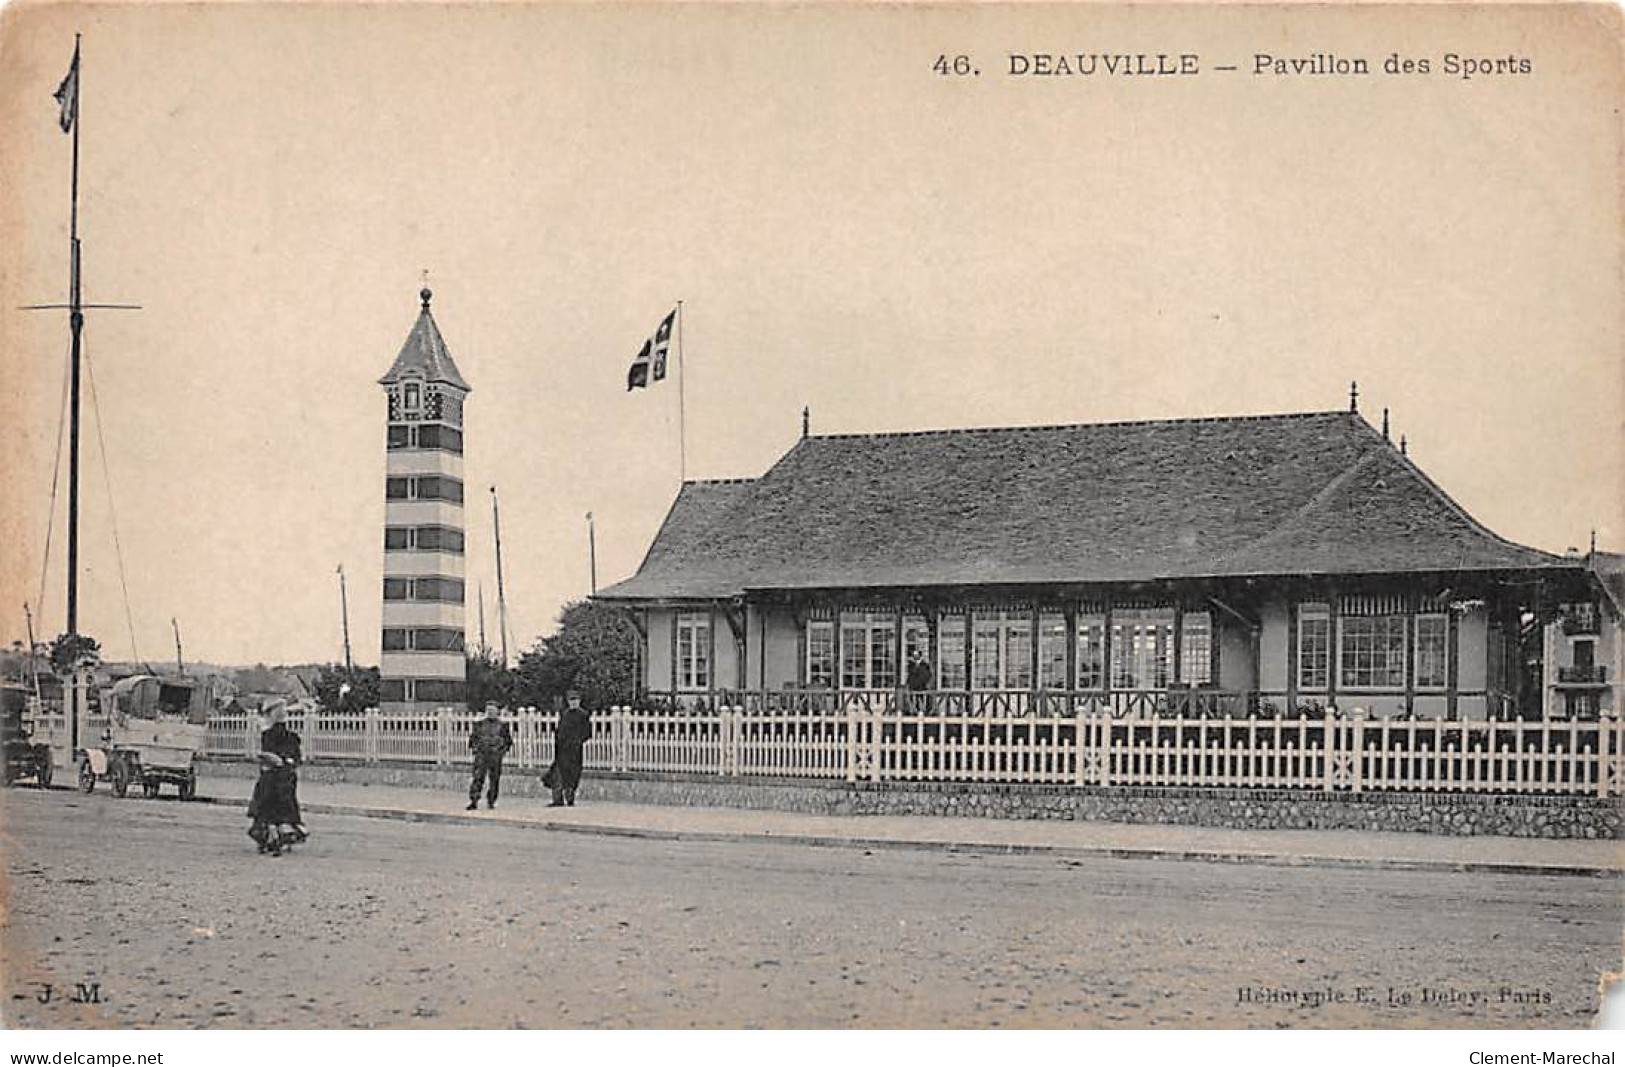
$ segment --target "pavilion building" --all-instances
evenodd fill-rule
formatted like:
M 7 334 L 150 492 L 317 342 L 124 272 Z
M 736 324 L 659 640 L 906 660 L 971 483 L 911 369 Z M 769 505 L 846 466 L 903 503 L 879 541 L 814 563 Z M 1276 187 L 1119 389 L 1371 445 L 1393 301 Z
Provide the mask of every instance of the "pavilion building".
M 889 706 L 916 654 L 929 664 L 933 689 L 959 707 L 1020 713 L 1031 707 L 1107 706 L 1118 714 L 1157 713 L 1180 699 L 1244 715 L 1363 711 L 1373 717 L 1504 718 L 1540 712 L 1520 705 L 1520 631 L 1566 602 L 1613 608 L 1584 564 L 1511 542 L 1483 527 L 1358 412 L 1348 411 L 1012 428 L 827 435 L 807 434 L 758 479 L 685 482 L 636 574 L 597 595 L 627 609 L 643 638 L 640 679 L 646 700 L 684 705 L 809 693 L 866 694 L 871 706 Z

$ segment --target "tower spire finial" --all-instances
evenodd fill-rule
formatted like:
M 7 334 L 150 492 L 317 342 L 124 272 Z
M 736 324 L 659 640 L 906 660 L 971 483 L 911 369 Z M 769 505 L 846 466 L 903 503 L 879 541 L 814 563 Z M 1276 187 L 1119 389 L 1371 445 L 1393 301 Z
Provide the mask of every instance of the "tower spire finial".
M 1382 434 L 1385 440 L 1389 440 L 1390 436 L 1389 409 L 1385 407 L 1383 410 L 1382 429 Z
M 1359 393 L 1357 381 L 1351 381 L 1349 397 L 1349 411 L 1353 413 L 1358 411 L 1358 399 Z
M 423 310 L 428 310 L 433 295 L 429 285 L 429 272 L 427 268 L 421 270 L 422 287 L 419 293 Z
M 807 438 L 810 434 L 810 406 L 804 406 L 802 414 L 802 435 L 803 439 Z

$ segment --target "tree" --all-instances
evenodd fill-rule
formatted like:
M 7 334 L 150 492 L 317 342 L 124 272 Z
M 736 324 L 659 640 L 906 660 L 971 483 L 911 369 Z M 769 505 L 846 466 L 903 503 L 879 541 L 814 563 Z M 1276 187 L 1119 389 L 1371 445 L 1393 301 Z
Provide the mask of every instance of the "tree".
M 518 702 L 519 679 L 513 670 L 502 665 L 497 657 L 487 649 L 467 656 L 466 677 L 466 700 L 469 710 L 481 711 L 487 703 L 494 703 L 501 707 L 512 707 Z
M 99 642 L 87 635 L 65 633 L 60 635 L 50 644 L 50 662 L 53 670 L 61 677 L 67 677 L 82 659 L 93 665 L 100 662 L 101 651 Z
M 337 665 L 321 667 L 314 685 L 314 694 L 321 708 L 328 712 L 363 713 L 367 708 L 379 706 L 381 690 L 381 681 L 379 668 L 357 668 L 350 672 Z
M 637 634 L 619 608 L 589 600 L 568 602 L 560 612 L 557 630 L 521 656 L 517 669 L 519 694 L 523 702 L 542 706 L 558 703 L 570 688 L 580 690 L 585 707 L 596 709 L 632 702 L 636 691 Z

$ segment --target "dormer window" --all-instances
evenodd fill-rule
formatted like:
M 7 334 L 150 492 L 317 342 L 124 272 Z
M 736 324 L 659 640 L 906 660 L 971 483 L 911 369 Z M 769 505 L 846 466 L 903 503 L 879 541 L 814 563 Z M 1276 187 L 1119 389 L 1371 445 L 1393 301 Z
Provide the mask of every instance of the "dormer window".
M 415 415 L 421 411 L 422 403 L 422 392 L 420 383 L 410 381 L 404 384 L 403 395 L 403 406 L 406 413 L 410 416 Z

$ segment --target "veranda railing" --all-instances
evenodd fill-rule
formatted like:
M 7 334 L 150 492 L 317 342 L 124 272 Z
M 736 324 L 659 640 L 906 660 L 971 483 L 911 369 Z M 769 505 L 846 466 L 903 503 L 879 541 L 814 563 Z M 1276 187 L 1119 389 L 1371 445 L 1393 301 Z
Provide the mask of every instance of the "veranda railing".
M 707 707 L 614 708 L 594 715 L 594 734 L 585 751 L 586 766 L 594 770 L 831 779 L 856 782 L 929 781 L 1077 786 L 1212 787 L 1333 791 L 1458 791 L 1616 796 L 1625 793 L 1625 721 L 1508 722 L 1370 719 L 1357 712 L 1312 712 L 1290 718 L 1265 717 L 1246 695 L 1215 693 L 1039 694 L 1024 702 L 981 701 L 978 694 L 792 692 L 751 694 L 752 700 Z M 309 758 L 456 765 L 469 763 L 467 739 L 478 714 L 452 708 L 414 717 L 386 716 L 374 709 L 362 715 L 310 714 L 289 716 Z M 557 713 L 522 707 L 504 714 L 516 740 L 510 764 L 541 768 L 552 761 Z M 240 713 L 210 721 L 207 752 L 214 756 L 252 758 L 262 723 Z

